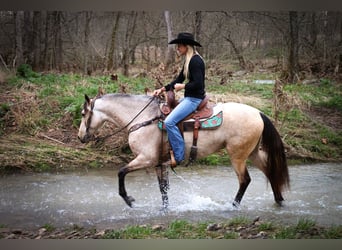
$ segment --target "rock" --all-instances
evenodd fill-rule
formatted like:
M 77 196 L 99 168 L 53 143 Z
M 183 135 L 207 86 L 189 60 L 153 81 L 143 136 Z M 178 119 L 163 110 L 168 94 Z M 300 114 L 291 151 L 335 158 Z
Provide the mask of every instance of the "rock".
M 216 231 L 222 228 L 223 227 L 215 223 L 213 224 L 209 224 L 207 227 L 207 231 Z
M 40 228 L 38 231 L 38 232 L 40 236 L 44 234 L 47 230 L 46 228 Z
M 152 230 L 162 230 L 164 227 L 165 226 L 161 224 L 157 224 L 152 226 Z
M 13 239 L 17 236 L 16 235 L 12 233 L 13 234 L 11 234 L 4 238 L 7 239 Z
M 22 232 L 23 231 L 19 229 L 16 229 L 12 230 L 12 233 L 15 234 L 21 234 Z
M 95 234 L 95 237 L 103 237 L 105 234 L 105 230 L 102 230 L 98 232 Z
M 259 237 L 263 237 L 267 236 L 267 233 L 265 231 L 261 231 L 255 236 Z
M 0 228 L 0 233 L 9 233 L 11 230 L 8 228 Z
M 316 84 L 320 82 L 319 79 L 305 79 L 307 80 L 303 80 L 302 83 L 302 84 L 307 85 L 312 84 Z
M 248 73 L 247 72 L 246 70 L 239 70 L 241 71 L 237 71 L 232 74 L 232 76 L 236 77 L 237 76 L 242 76 Z

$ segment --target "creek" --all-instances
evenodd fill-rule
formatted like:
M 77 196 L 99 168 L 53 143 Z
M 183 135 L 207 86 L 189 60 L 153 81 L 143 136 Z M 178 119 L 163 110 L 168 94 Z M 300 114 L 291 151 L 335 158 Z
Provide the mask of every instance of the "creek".
M 154 171 L 139 171 L 126 175 L 126 188 L 128 193 L 136 199 L 133 208 L 129 208 L 118 194 L 118 187 L 117 170 L 96 170 L 67 173 L 50 173 L 18 174 L 8 175 L 0 177 L 0 225 L 13 228 L 35 228 L 49 224 L 55 227 L 66 227 L 76 225 L 84 227 L 109 228 L 117 229 L 128 225 L 168 223 L 173 220 L 182 219 L 194 222 L 217 222 L 241 216 L 253 219 L 257 217 L 263 220 L 286 224 L 295 223 L 301 218 L 313 219 L 317 224 L 329 226 L 342 224 L 342 164 L 324 163 L 320 164 L 289 166 L 291 188 L 283 193 L 285 200 L 283 208 L 275 205 L 271 188 L 264 175 L 257 168 L 249 167 L 250 176 L 252 180 L 243 198 L 239 208 L 233 208 L 232 202 L 238 189 L 238 180 L 231 166 L 176 168 L 177 176 L 170 171 L 169 209 L 165 211 L 161 210 L 161 197 L 156 176 Z

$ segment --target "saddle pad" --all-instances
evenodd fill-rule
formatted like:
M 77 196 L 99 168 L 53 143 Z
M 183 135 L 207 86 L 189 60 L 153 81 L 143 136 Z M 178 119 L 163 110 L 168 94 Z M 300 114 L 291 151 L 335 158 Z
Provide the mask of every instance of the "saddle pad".
M 222 109 L 220 105 L 215 105 L 213 109 L 213 114 L 212 116 L 208 118 L 200 119 L 200 129 L 213 129 L 217 128 L 222 124 L 223 118 L 223 114 Z M 184 127 L 190 127 L 186 125 L 187 123 L 192 124 L 196 121 L 194 119 L 190 119 L 183 122 L 184 123 Z M 159 121 L 158 124 L 159 129 L 161 129 L 165 130 L 165 126 L 163 121 Z M 185 131 L 188 131 L 190 129 L 185 129 Z

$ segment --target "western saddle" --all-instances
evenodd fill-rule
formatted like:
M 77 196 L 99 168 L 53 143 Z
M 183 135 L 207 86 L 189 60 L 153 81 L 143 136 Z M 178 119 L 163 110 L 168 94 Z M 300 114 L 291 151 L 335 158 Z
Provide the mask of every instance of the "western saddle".
M 193 142 L 190 153 L 188 165 L 197 159 L 197 147 L 198 133 L 201 124 L 199 120 L 211 117 L 213 113 L 213 106 L 209 106 L 209 96 L 206 95 L 195 111 L 188 116 L 180 122 L 178 123 L 178 127 L 183 137 L 184 137 L 184 131 L 193 131 Z M 179 102 L 175 98 L 175 94 L 173 90 L 171 90 L 166 92 L 165 97 L 165 103 L 162 104 L 160 108 L 165 117 L 177 106 Z M 176 162 L 172 159 L 173 157 L 173 153 L 170 149 L 171 158 L 171 162 Z

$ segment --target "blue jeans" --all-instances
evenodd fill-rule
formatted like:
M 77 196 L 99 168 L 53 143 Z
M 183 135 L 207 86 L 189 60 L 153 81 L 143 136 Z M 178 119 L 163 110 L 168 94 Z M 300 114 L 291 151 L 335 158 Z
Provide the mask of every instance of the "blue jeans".
M 177 123 L 184 119 L 190 114 L 196 110 L 200 103 L 201 103 L 202 99 L 195 98 L 191 97 L 184 97 L 180 102 L 175 108 L 167 117 L 164 122 L 168 135 L 168 139 L 174 154 L 176 162 L 178 163 L 185 159 L 185 145 L 184 140 L 178 128 Z

